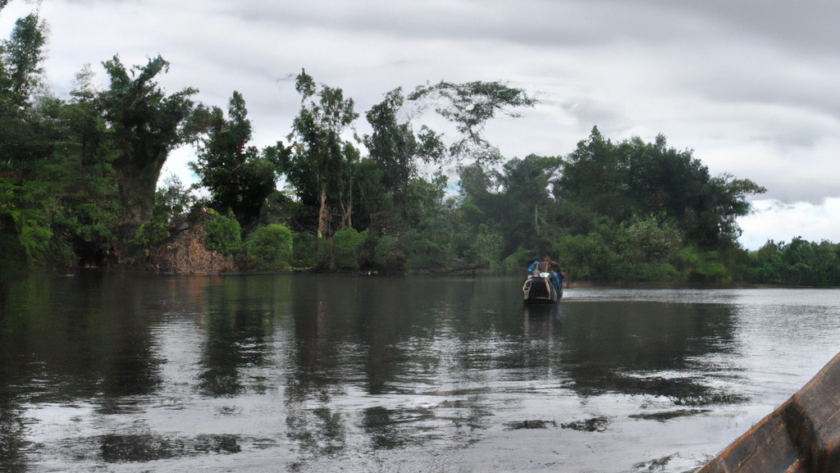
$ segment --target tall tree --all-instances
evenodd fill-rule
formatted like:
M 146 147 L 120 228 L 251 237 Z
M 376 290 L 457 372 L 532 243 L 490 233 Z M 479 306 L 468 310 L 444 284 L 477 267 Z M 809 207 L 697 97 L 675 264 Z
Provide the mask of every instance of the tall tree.
M 31 14 L 17 21 L 9 39 L 0 43 L 0 132 L 0 232 L 6 232 L 9 239 L 17 239 L 31 263 L 44 253 L 52 236 L 50 228 L 50 213 L 55 207 L 57 189 L 55 179 L 47 179 L 42 172 L 41 161 L 53 155 L 54 141 L 61 136 L 55 128 L 60 128 L 53 116 L 45 120 L 32 94 L 40 82 L 43 49 L 46 43 L 45 23 L 39 21 L 37 14 Z
M 449 156 L 457 161 L 468 157 L 480 163 L 492 163 L 499 162 L 501 158 L 498 148 L 490 143 L 483 135 L 484 128 L 487 122 L 498 114 L 506 115 L 510 117 L 521 117 L 513 108 L 532 107 L 538 103 L 537 99 L 527 94 L 524 89 L 512 87 L 503 82 L 495 81 L 491 82 L 477 81 L 459 84 L 442 81 L 434 85 L 419 86 L 407 97 L 413 101 L 426 101 L 434 104 L 436 112 L 456 126 L 457 131 L 461 134 L 461 138 L 449 146 Z
M 296 139 L 293 148 L 295 152 L 285 167 L 291 183 L 303 194 L 301 198 L 311 199 L 311 193 L 317 189 L 319 214 L 318 223 L 318 234 L 324 236 L 331 234 L 330 222 L 331 216 L 330 203 L 337 207 L 344 206 L 345 210 L 342 216 L 342 225 L 346 222 L 347 212 L 352 212 L 352 196 L 343 196 L 330 193 L 342 187 L 341 180 L 347 173 L 348 160 L 353 158 L 353 149 L 346 146 L 341 137 L 341 133 L 351 125 L 358 115 L 354 110 L 354 101 L 350 98 L 345 99 L 341 89 L 317 84 L 312 77 L 303 70 L 296 78 L 295 86 L 302 99 L 302 106 L 298 115 L 294 120 L 290 137 Z
M 0 43 L 0 53 L 2 57 L 0 64 L 0 138 L 0 154 L 8 165 L 12 162 L 30 162 L 51 152 L 51 146 L 37 137 L 39 122 L 32 117 L 34 100 L 32 94 L 41 82 L 42 63 L 46 41 L 46 26 L 34 13 L 17 20 L 9 39 Z
M 4 57 L 11 84 L 11 90 L 15 97 L 18 106 L 28 101 L 33 91 L 39 84 L 42 71 L 41 64 L 46 43 L 46 24 L 39 20 L 38 16 L 33 13 L 17 20 L 9 40 L 4 43 L 5 53 Z
M 119 197 L 124 210 L 117 229 L 118 236 L 131 237 L 139 226 L 151 217 L 154 204 L 156 185 L 162 168 L 170 152 L 178 146 L 193 139 L 197 130 L 190 121 L 196 104 L 189 98 L 198 91 L 192 88 L 186 88 L 168 96 L 154 79 L 161 73 L 168 71 L 169 63 L 160 56 L 150 59 L 145 66 L 134 66 L 129 71 L 116 56 L 103 64 L 110 78 L 110 88 L 101 95 L 101 104 L 105 118 L 113 130 L 115 147 L 119 150 L 119 157 L 112 162 L 119 189 Z
M 545 235 L 548 222 L 546 216 L 557 205 L 549 193 L 549 186 L 554 183 L 556 171 L 562 166 L 562 158 L 530 155 L 523 159 L 511 159 L 503 165 L 502 172 L 486 171 L 478 164 L 462 167 L 460 174 L 460 182 L 462 203 L 459 209 L 464 221 L 472 226 L 472 232 L 482 225 L 504 236 L 504 252 L 509 255 L 520 246 L 527 248 L 537 248 L 540 237 Z
M 244 99 L 239 92 L 234 92 L 229 102 L 228 119 L 224 117 L 222 110 L 216 107 L 212 110 L 208 135 L 201 143 L 197 162 L 189 164 L 201 180 L 201 184 L 211 191 L 211 205 L 221 212 L 231 210 L 243 227 L 256 220 L 266 199 L 275 189 L 275 169 L 272 163 L 255 147 L 247 145 L 252 135 L 252 123 L 247 117 L 247 111 Z
M 616 144 L 604 138 L 594 127 L 589 138 L 579 143 L 576 150 L 567 156 L 562 176 L 559 181 L 559 196 L 610 218 L 615 222 L 623 222 L 636 215 L 664 214 L 676 221 L 691 242 L 704 246 L 713 246 L 724 240 L 734 241 L 740 234 L 735 218 L 748 214 L 750 207 L 746 196 L 765 192 L 764 188 L 747 179 L 735 179 L 729 175 L 711 177 L 707 167 L 688 150 L 681 151 L 668 147 L 665 137 L 659 135 L 654 143 L 646 143 L 637 137 Z
M 407 188 L 411 179 L 416 177 L 419 163 L 439 162 L 445 155 L 446 151 L 439 135 L 425 126 L 421 127 L 421 131 L 416 137 L 409 121 L 400 122 L 398 115 L 404 104 L 405 99 L 399 87 L 387 93 L 383 102 L 374 105 L 365 115 L 373 130 L 372 134 L 364 136 L 364 143 L 368 150 L 370 158 L 374 160 L 382 171 L 382 182 L 386 189 L 393 192 L 396 201 L 404 210 Z

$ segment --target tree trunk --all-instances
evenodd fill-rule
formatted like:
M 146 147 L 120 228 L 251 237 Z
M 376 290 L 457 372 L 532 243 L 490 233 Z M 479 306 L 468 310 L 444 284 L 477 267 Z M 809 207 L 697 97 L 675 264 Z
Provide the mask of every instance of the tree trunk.
M 318 236 L 321 237 L 326 236 L 327 232 L 327 228 L 328 214 L 326 203 L 326 198 L 327 198 L 325 185 L 324 187 L 322 184 L 320 203 L 319 219 L 318 228 Z
M 166 149 L 161 151 L 153 152 L 151 157 L 142 156 L 140 160 L 134 153 L 122 155 L 114 161 L 112 165 L 115 172 L 119 191 L 119 198 L 124 212 L 115 226 L 116 234 L 119 238 L 126 239 L 133 237 L 140 226 L 151 218 L 155 202 L 155 193 L 159 176 L 168 155 Z
M 352 179 L 351 181 L 350 192 L 347 211 L 347 218 L 348 226 L 352 228 L 352 208 L 353 204 L 352 187 Z

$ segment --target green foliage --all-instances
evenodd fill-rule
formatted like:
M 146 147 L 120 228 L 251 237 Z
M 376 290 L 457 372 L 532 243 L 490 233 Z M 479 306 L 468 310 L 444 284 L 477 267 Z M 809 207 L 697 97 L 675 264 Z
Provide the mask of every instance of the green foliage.
M 208 219 L 205 225 L 206 236 L 205 241 L 205 246 L 208 250 L 218 252 L 224 255 L 231 255 L 240 249 L 242 245 L 241 234 L 241 227 L 235 218 L 231 218 L 221 215 L 215 215 L 215 217 Z
M 675 220 L 688 241 L 703 246 L 710 247 L 737 239 L 741 232 L 734 219 L 748 213 L 750 207 L 746 199 L 747 195 L 763 193 L 765 189 L 747 180 L 737 180 L 728 175 L 713 178 L 709 176 L 708 168 L 692 156 L 692 151 L 680 151 L 667 147 L 665 138 L 659 135 L 654 143 L 644 143 L 639 137 L 616 144 L 604 138 L 595 127 L 589 138 L 579 143 L 576 150 L 568 156 L 557 190 L 557 196 L 565 202 L 570 201 L 590 209 L 600 215 L 610 216 L 616 222 L 628 221 L 634 215 L 664 215 Z
M 654 215 L 649 218 L 632 224 L 627 230 L 627 241 L 642 253 L 645 262 L 657 262 L 661 263 L 669 261 L 681 245 L 681 236 L 679 230 L 674 227 L 670 222 L 661 224 Z
M 405 193 L 410 180 L 417 176 L 417 167 L 420 162 L 439 162 L 445 154 L 444 146 L 438 134 L 424 126 L 416 137 L 409 122 L 399 123 L 398 116 L 404 104 L 404 99 L 400 87 L 386 94 L 383 102 L 374 105 L 365 115 L 373 130 L 373 134 L 364 136 L 364 143 L 368 150 L 371 159 L 376 163 L 382 174 L 381 181 L 384 188 L 392 192 L 400 205 L 404 205 Z
M 22 274 L 28 265 L 27 255 L 26 250 L 20 242 L 14 223 L 10 217 L 6 215 L 0 215 L 0 281 L 10 281 Z M 0 290 L 4 289 L 0 286 Z
M 405 268 L 412 270 L 422 270 L 443 268 L 447 267 L 449 257 L 447 249 L 441 240 L 440 235 L 436 235 L 427 228 L 425 231 L 414 229 L 408 231 L 400 240 L 399 246 L 401 251 L 406 257 L 406 261 Z
M 749 254 L 749 263 L 748 276 L 752 281 L 763 283 L 824 287 L 831 286 L 840 286 L 840 244 L 823 241 L 819 243 L 806 241 L 799 237 L 795 237 L 790 243 L 769 241 L 757 251 Z
M 509 254 L 519 247 L 524 246 L 537 250 L 544 249 L 541 241 L 549 232 L 549 223 L 556 212 L 557 206 L 548 193 L 549 185 L 554 183 L 553 175 L 562 164 L 562 160 L 554 157 L 542 157 L 531 155 L 523 159 L 513 159 L 505 163 L 501 172 L 485 171 L 481 165 L 476 164 L 461 168 L 460 181 L 462 200 L 459 210 L 460 216 L 467 229 L 463 230 L 471 239 L 476 237 L 480 226 L 485 225 L 493 232 L 502 236 L 503 240 L 502 253 Z
M 528 156 L 503 162 L 499 150 L 482 135 L 485 123 L 499 115 L 518 116 L 514 111 L 538 102 L 524 91 L 501 82 L 427 83 L 405 97 L 400 88 L 389 92 L 365 114 L 372 133 L 350 143 L 344 136 L 358 117 L 354 102 L 339 89 L 320 84 L 302 70 L 294 82 L 302 104 L 287 141 L 261 149 L 248 145 L 253 133 L 243 97 L 234 91 L 226 111 L 192 102 L 193 88 L 167 95 L 156 80 L 170 65 L 158 55 L 141 66 L 125 67 L 117 56 L 103 64 L 110 80 L 106 91 L 97 91 L 90 66 L 83 67 L 67 100 L 50 96 L 41 77 L 47 29 L 35 14 L 19 19 L 0 49 L 0 270 L 27 265 L 108 264 L 118 240 L 135 243 L 147 250 L 191 222 L 200 205 L 174 176 L 156 190 L 160 171 L 170 151 L 181 144 L 199 143 L 194 169 L 210 193 L 211 218 L 206 222 L 207 248 L 230 255 L 240 248 L 242 228 L 255 229 L 245 244 L 247 256 L 262 269 L 332 265 L 341 269 L 378 267 L 386 271 L 475 268 L 522 269 L 543 254 L 556 254 L 571 278 L 607 282 L 640 281 L 683 281 L 721 284 L 744 278 L 761 283 L 819 286 L 840 286 L 840 244 L 794 240 L 768 244 L 752 254 L 739 247 L 737 218 L 749 212 L 748 196 L 765 192 L 758 184 L 725 174 L 714 178 L 690 150 L 670 149 L 662 135 L 649 144 L 637 138 L 612 143 L 596 129 L 565 157 Z M 428 104 L 455 126 L 460 136 L 446 146 L 442 135 L 424 126 L 416 130 L 410 117 Z M 453 160 L 458 164 L 459 184 L 451 187 L 442 169 Z M 281 175 L 290 188 L 277 192 L 275 182 Z M 363 156 L 356 144 L 363 143 L 369 154 Z
M 537 253 L 533 250 L 529 250 L 520 246 L 515 252 L 505 258 L 502 262 L 501 268 L 512 270 L 521 270 L 530 266 L 531 263 L 539 258 L 539 253 Z
M 586 236 L 582 235 L 573 236 L 569 235 L 562 237 L 558 243 L 557 250 L 562 257 L 562 261 L 569 278 L 606 282 L 622 280 L 628 276 L 629 269 L 620 256 L 608 246 L 601 234 L 597 233 L 592 233 Z
M 381 232 L 394 231 L 399 224 L 394 222 L 395 215 L 394 210 L 393 192 L 388 190 L 383 183 L 383 172 L 375 161 L 371 159 L 362 159 L 357 165 L 354 173 L 353 192 L 353 208 L 356 209 L 355 214 L 354 224 L 361 228 L 373 228 Z
M 467 254 L 470 260 L 479 266 L 492 269 L 497 269 L 502 266 L 502 262 L 504 247 L 504 240 L 501 235 L 490 230 L 485 225 L 481 225 L 477 234 Z
M 235 91 L 229 103 L 228 114 L 229 119 L 225 119 L 222 110 L 215 106 L 210 114 L 208 136 L 201 141 L 197 161 L 190 163 L 192 169 L 200 177 L 202 185 L 210 190 L 211 196 L 210 206 L 220 212 L 231 210 L 242 225 L 248 225 L 256 221 L 267 198 L 275 189 L 275 164 L 271 161 L 278 159 L 270 154 L 277 152 L 275 147 L 261 153 L 254 146 L 246 146 L 252 136 L 252 128 L 242 95 Z
M 342 140 L 340 134 L 359 116 L 354 110 L 354 101 L 350 98 L 345 99 L 341 89 L 318 84 L 303 70 L 296 78 L 296 89 L 302 97 L 302 108 L 293 122 L 291 138 L 296 139 L 289 151 L 278 144 L 278 149 L 282 148 L 283 152 L 278 152 L 278 165 L 286 175 L 288 180 L 296 190 L 303 205 L 318 209 L 318 236 L 329 236 L 332 232 L 330 221 L 337 212 L 340 216 L 341 227 L 350 223 L 352 212 L 353 169 L 359 158 L 358 151 L 350 144 Z
M 468 157 L 480 163 L 497 162 L 502 158 L 498 150 L 481 135 L 486 122 L 499 114 L 515 117 L 521 116 L 510 109 L 521 107 L 532 107 L 537 103 L 536 99 L 528 95 L 525 90 L 511 87 L 500 81 L 488 82 L 477 81 L 459 84 L 442 81 L 434 85 L 418 86 L 408 98 L 413 101 L 424 100 L 434 103 L 436 112 L 455 125 L 462 138 L 450 146 L 448 151 L 449 155 L 457 160 Z
M 110 79 L 110 87 L 97 98 L 103 116 L 113 134 L 113 142 L 118 155 L 112 162 L 123 212 L 116 232 L 121 235 L 131 235 L 137 227 L 150 218 L 154 207 L 155 192 L 160 172 L 171 150 L 184 143 L 192 141 L 199 128 L 192 118 L 197 108 L 190 98 L 198 90 L 189 88 L 167 95 L 154 79 L 161 73 L 168 71 L 169 63 L 160 56 L 150 59 L 145 66 L 135 66 L 129 71 L 121 62 L 117 55 L 110 60 L 102 63 Z
M 727 260 L 725 252 L 713 251 L 699 251 L 695 246 L 687 246 L 676 253 L 675 258 L 676 268 L 681 275 L 681 279 L 691 282 L 701 282 L 728 283 L 732 281 L 732 272 L 726 266 L 732 266 L 732 262 Z
M 410 226 L 416 226 L 423 222 L 430 222 L 440 217 L 447 182 L 446 176 L 439 175 L 430 181 L 423 179 L 414 179 L 409 182 L 406 192 L 405 199 L 406 204 L 404 214 L 404 220 Z
M 389 258 L 396 255 L 398 250 L 397 243 L 397 239 L 392 236 L 386 235 L 379 238 L 376 245 L 374 253 L 374 261 L 377 266 L 382 268 L 386 267 Z
M 368 238 L 368 231 L 357 232 L 354 228 L 346 227 L 336 232 L 333 236 L 333 260 L 335 269 L 359 269 L 359 250 L 361 245 Z
M 170 174 L 163 182 L 163 186 L 156 191 L 156 206 L 162 207 L 165 213 L 172 219 L 179 217 L 188 212 L 198 200 L 191 194 L 190 189 L 185 186 L 176 175 Z
M 261 269 L 268 270 L 285 270 L 289 268 L 292 255 L 293 245 L 293 237 L 291 232 L 287 227 L 277 224 L 273 224 L 258 228 L 247 238 L 246 247 L 247 256 L 255 262 Z
M 39 22 L 39 18 L 34 13 L 17 20 L 9 40 L 3 43 L 5 68 L 8 72 L 11 85 L 11 91 L 15 99 L 16 104 L 21 105 L 28 101 L 33 92 L 40 84 L 40 78 L 42 71 L 41 64 L 44 54 L 44 48 L 46 44 L 45 23 Z
M 147 250 L 152 246 L 167 238 L 169 234 L 167 227 L 166 215 L 160 211 L 153 214 L 152 218 L 140 226 L 132 241 L 142 246 Z
M 295 267 L 304 268 L 311 268 L 317 266 L 319 262 L 318 257 L 318 246 L 317 237 L 311 233 L 303 232 L 303 233 L 293 233 L 293 248 L 292 263 Z

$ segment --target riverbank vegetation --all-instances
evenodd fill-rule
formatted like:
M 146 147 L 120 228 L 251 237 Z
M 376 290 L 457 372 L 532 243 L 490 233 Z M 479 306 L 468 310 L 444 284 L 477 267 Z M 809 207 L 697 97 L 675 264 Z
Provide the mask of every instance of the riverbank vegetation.
M 840 286 L 840 245 L 794 238 L 790 243 L 771 241 L 755 253 L 741 248 L 736 219 L 750 212 L 748 197 L 766 191 L 756 183 L 728 175 L 715 176 L 689 151 L 669 147 L 665 138 L 612 141 L 595 129 L 573 150 L 553 156 L 504 157 L 482 134 L 485 123 L 500 115 L 514 116 L 538 102 L 526 91 L 501 82 L 423 84 L 408 94 L 398 88 L 384 94 L 382 101 L 362 113 L 340 88 L 321 84 L 303 70 L 294 80 L 302 102 L 289 136 L 261 149 L 250 144 L 253 131 L 244 96 L 234 91 L 225 110 L 195 102 L 192 87 L 169 94 L 156 81 L 170 66 L 161 56 L 143 65 L 128 67 L 116 56 L 103 62 L 109 80 L 106 90 L 97 89 L 90 66 L 83 66 L 68 97 L 57 97 L 47 89 L 42 64 L 46 42 L 45 23 L 34 14 L 18 20 L 10 38 L 2 43 L 0 69 L 0 262 L 5 277 L 33 266 L 130 265 L 174 271 L 319 269 L 375 271 L 392 274 L 414 271 L 522 270 L 537 257 L 552 255 L 573 280 L 600 282 L 736 282 L 820 286 Z M 172 175 L 160 184 L 160 172 L 171 150 L 184 145 L 195 147 L 197 184 L 189 188 Z M 457 133 L 450 137 L 412 121 L 407 110 L 432 110 L 452 124 Z M 357 136 L 353 126 L 363 119 L 370 125 L 370 135 Z

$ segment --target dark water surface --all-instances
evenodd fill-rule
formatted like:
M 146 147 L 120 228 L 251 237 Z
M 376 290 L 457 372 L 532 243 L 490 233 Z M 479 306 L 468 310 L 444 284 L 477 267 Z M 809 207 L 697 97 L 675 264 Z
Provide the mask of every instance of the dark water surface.
M 840 290 L 568 290 L 557 307 L 522 308 L 520 277 L 442 278 L 373 278 L 320 275 L 252 275 L 174 277 L 118 272 L 82 272 L 70 277 L 35 276 L 12 284 L 0 297 L 0 471 L 371 471 L 440 472 L 533 470 L 583 472 L 692 471 L 794 393 L 840 349 Z

